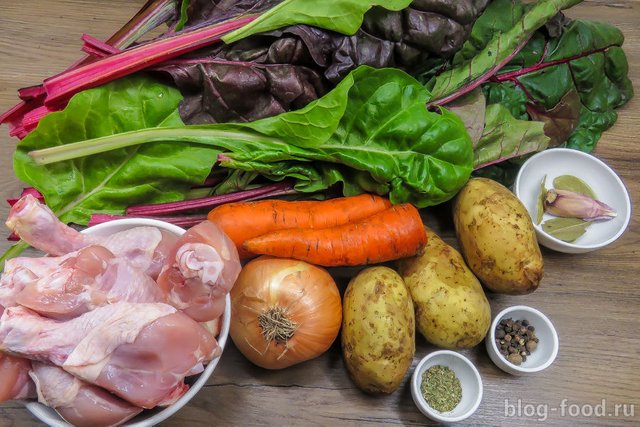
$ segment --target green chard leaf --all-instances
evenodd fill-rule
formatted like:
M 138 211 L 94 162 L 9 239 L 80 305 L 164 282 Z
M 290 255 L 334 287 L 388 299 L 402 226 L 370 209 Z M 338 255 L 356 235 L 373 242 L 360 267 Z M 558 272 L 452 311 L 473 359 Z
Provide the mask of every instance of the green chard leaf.
M 542 224 L 543 230 L 550 235 L 560 240 L 571 243 L 575 241 L 585 233 L 591 222 L 576 218 L 554 218 L 546 221 Z
M 521 120 L 529 120 L 529 116 L 527 110 L 527 98 L 524 92 L 520 90 L 512 83 L 508 82 L 502 83 L 487 83 L 481 86 L 485 95 L 488 105 L 499 103 L 509 110 L 509 111 L 514 118 Z
M 515 119 L 544 122 L 544 133 L 549 137 L 549 146 L 564 146 L 588 152 L 592 150 L 603 132 L 615 123 L 617 116 L 615 109 L 623 105 L 633 96 L 633 89 L 628 76 L 628 64 L 621 46 L 623 39 L 621 32 L 610 24 L 579 20 L 569 21 L 559 14 L 546 23 L 544 28 L 537 30 L 524 47 L 502 68 L 481 86 L 489 105 L 498 103 L 506 107 Z M 467 63 L 492 40 L 534 7 L 517 0 L 496 0 L 491 2 L 484 14 L 475 23 L 471 38 L 454 59 L 454 63 Z M 474 171 L 474 175 L 490 177 L 510 186 L 523 160 L 515 158 Z
M 383 2 L 367 0 L 327 0 L 312 2 L 305 0 L 284 0 L 280 3 L 262 14 L 252 22 L 222 37 L 224 43 L 232 43 L 254 34 L 274 30 L 292 25 L 303 24 L 335 31 L 347 35 L 352 35 L 360 28 L 365 13 L 373 6 L 380 6 L 390 10 L 396 11 L 406 8 L 412 0 L 387 0 Z
M 361 188 L 388 188 L 389 196 L 394 203 L 411 202 L 419 206 L 427 206 L 443 202 L 452 197 L 468 178 L 471 171 L 471 142 L 462 122 L 455 114 L 443 109 L 438 113 L 428 112 L 424 107 L 430 94 L 415 80 L 403 72 L 393 69 L 374 70 L 368 67 L 360 67 L 346 78 L 329 94 L 299 111 L 261 120 L 243 125 L 268 135 L 280 137 L 304 150 L 290 148 L 284 153 L 263 147 L 263 153 L 258 160 L 250 150 L 229 153 L 230 160 L 222 161 L 223 166 L 259 171 L 265 175 L 269 175 L 269 163 L 300 159 L 307 161 L 327 161 L 347 166 L 356 171 L 367 171 L 367 185 L 363 186 L 363 173 L 358 175 Z M 296 167 L 304 166 L 308 170 L 314 168 L 314 164 L 297 163 Z M 331 167 L 331 174 L 336 179 L 336 169 Z M 316 121 L 305 120 L 316 117 Z M 299 132 L 307 132 L 306 137 Z
M 569 90 L 556 106 L 549 110 L 537 107 L 530 103 L 527 106 L 527 110 L 532 120 L 542 121 L 545 125 L 543 130 L 550 139 L 549 147 L 554 147 L 563 144 L 575 129 L 579 121 L 581 107 L 580 98 L 576 90 Z
M 486 34 L 490 34 L 490 40 L 480 49 L 467 47 L 458 59 L 454 66 L 435 77 L 428 85 L 432 92 L 433 98 L 429 103 L 443 105 L 478 86 L 487 80 L 512 59 L 527 43 L 536 30 L 544 25 L 559 12 L 580 2 L 580 0 L 540 0 L 524 10 L 516 20 L 509 13 L 514 10 L 513 4 L 520 4 L 515 2 L 506 2 L 506 5 L 491 5 L 479 19 L 474 27 L 478 25 L 488 27 L 482 30 L 483 35 L 479 36 L 480 29 L 476 29 L 476 37 L 483 40 L 476 44 L 483 45 Z M 511 25 L 504 25 L 504 19 Z
M 486 99 L 481 89 L 477 89 L 448 104 L 447 109 L 457 115 L 463 122 L 469 134 L 475 149 L 482 136 L 485 125 Z
M 178 91 L 149 78 L 137 76 L 117 80 L 107 85 L 82 92 L 74 96 L 63 111 L 51 113 L 43 118 L 36 129 L 20 142 L 14 155 L 14 169 L 17 177 L 40 191 L 50 207 L 63 221 L 86 224 L 93 212 L 121 214 L 127 206 L 138 203 L 168 202 L 182 200 L 185 192 L 193 185 L 204 181 L 216 157 L 209 148 L 194 144 L 175 144 L 169 141 L 115 150 L 101 155 L 66 161 L 44 166 L 36 164 L 27 153 L 31 151 L 144 128 L 183 125 L 176 108 L 182 98 Z
M 474 169 L 479 169 L 492 164 L 527 154 L 544 150 L 548 145 L 549 139 L 544 133 L 544 124 L 540 122 L 519 120 L 515 119 L 506 107 L 500 104 L 487 105 L 484 131 L 480 140 L 474 151 Z
M 492 38 L 508 31 L 515 27 L 522 18 L 526 10 L 525 4 L 519 1 L 507 0 L 493 0 L 489 4 L 481 16 L 477 19 L 467 40 L 464 44 L 460 51 L 457 52 L 452 61 L 453 65 L 459 65 L 474 58 L 479 53 L 491 42 Z
M 222 152 L 218 159 L 222 167 L 258 173 L 274 180 L 290 177 L 297 180 L 296 188 L 302 191 L 317 191 L 341 181 L 346 195 L 371 190 L 387 195 L 395 203 L 411 202 L 420 207 L 441 203 L 453 197 L 470 176 L 473 160 L 472 145 L 463 123 L 456 115 L 442 108 L 438 113 L 428 111 L 425 106 L 431 95 L 420 83 L 407 74 L 397 69 L 378 69 L 362 66 L 353 71 L 329 93 L 299 110 L 247 123 L 180 126 L 140 129 L 30 153 L 39 164 L 71 159 L 80 163 L 105 156 L 89 156 L 95 154 L 161 143 L 179 147 L 185 142 L 196 143 L 205 152 L 191 162 L 212 164 L 211 158 Z
M 550 38 L 541 32 L 537 33 L 522 51 L 492 79 L 502 84 L 516 85 L 515 90 L 522 93 L 521 102 L 533 119 L 544 121 L 547 125 L 544 131 L 553 139 L 552 145 L 561 144 L 588 152 L 592 150 L 603 132 L 615 123 L 617 116 L 615 109 L 625 104 L 633 95 L 633 89 L 628 76 L 628 64 L 625 55 L 620 46 L 623 42 L 622 32 L 610 24 L 589 21 L 577 20 L 565 26 L 560 37 Z

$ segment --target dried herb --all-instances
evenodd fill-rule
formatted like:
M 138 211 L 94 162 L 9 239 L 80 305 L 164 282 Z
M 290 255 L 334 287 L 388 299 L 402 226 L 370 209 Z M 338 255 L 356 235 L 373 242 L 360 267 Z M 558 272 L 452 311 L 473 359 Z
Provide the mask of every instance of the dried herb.
M 615 210 L 597 199 L 595 193 L 589 185 L 579 178 L 571 175 L 560 175 L 553 180 L 554 188 L 546 190 L 545 185 L 546 175 L 542 181 L 540 193 L 537 202 L 537 220 L 536 224 L 540 224 L 545 213 L 559 217 L 547 221 L 542 224 L 543 230 L 553 237 L 566 242 L 573 242 L 583 235 L 592 221 L 607 220 L 616 217 Z
M 543 218 L 544 212 L 544 204 L 545 196 L 547 192 L 546 185 L 546 174 L 541 181 L 540 193 L 537 199 L 537 211 L 536 224 L 540 224 Z
M 554 188 L 562 190 L 572 191 L 578 193 L 582 194 L 589 197 L 593 199 L 597 199 L 595 193 L 589 185 L 585 182 L 579 178 L 572 175 L 563 175 L 555 178 L 553 182 Z
M 426 370 L 422 375 L 421 392 L 427 403 L 434 409 L 440 412 L 447 412 L 451 411 L 460 403 L 462 396 L 462 389 L 460 381 L 453 370 L 447 366 L 439 365 L 435 365 Z
M 511 317 L 506 319 L 502 319 L 496 327 L 495 334 L 495 342 L 501 354 L 511 363 L 515 365 L 521 365 L 527 358 L 537 347 L 539 340 L 535 333 L 535 327 L 529 323 L 526 319 L 514 321 Z
M 588 227 L 591 223 L 578 218 L 555 218 L 545 221 L 542 225 L 544 231 L 548 234 L 558 239 L 569 243 L 573 242 L 583 235 Z

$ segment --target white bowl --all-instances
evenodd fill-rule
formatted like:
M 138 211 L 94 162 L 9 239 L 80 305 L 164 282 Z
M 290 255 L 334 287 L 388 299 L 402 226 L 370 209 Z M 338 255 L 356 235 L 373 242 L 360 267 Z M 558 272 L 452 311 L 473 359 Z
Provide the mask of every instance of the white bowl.
M 624 184 L 614 171 L 602 161 L 591 155 L 574 149 L 554 148 L 537 153 L 528 159 L 520 169 L 514 184 L 513 191 L 526 207 L 533 221 L 539 243 L 544 246 L 553 250 L 569 253 L 583 253 L 602 248 L 610 244 L 620 237 L 628 227 L 631 216 L 631 201 L 627 190 Z M 581 179 L 593 189 L 598 199 L 615 209 L 618 215 L 614 218 L 606 221 L 597 221 L 590 225 L 585 234 L 572 243 L 565 242 L 546 233 L 540 224 L 534 224 L 537 216 L 537 204 L 542 180 L 546 175 L 546 187 L 550 188 L 555 178 L 562 175 L 572 175 Z M 543 221 L 554 217 L 545 213 Z
M 501 369 L 506 372 L 515 375 L 524 375 L 533 374 L 543 370 L 550 366 L 554 361 L 557 355 L 559 348 L 559 342 L 556 330 L 551 322 L 543 313 L 536 309 L 528 306 L 519 305 L 506 308 L 496 315 L 492 323 L 488 334 L 485 340 L 486 348 L 491 360 Z M 521 365 L 515 365 L 509 362 L 500 352 L 495 340 L 495 333 L 496 327 L 501 320 L 506 318 L 511 318 L 515 321 L 520 320 L 527 320 L 535 329 L 535 334 L 539 341 L 537 347 L 526 359 Z
M 209 380 L 219 361 L 221 356 L 218 356 L 208 364 L 203 372 L 198 375 L 188 377 L 184 380 L 190 385 L 189 390 L 174 403 L 168 407 L 146 410 L 122 425 L 140 427 L 146 427 L 153 426 L 167 419 L 187 404 Z M 84 233 L 105 236 L 134 227 L 143 226 L 153 226 L 181 236 L 186 230 L 172 224 L 161 221 L 149 219 L 131 219 L 120 219 L 100 224 L 83 230 Z M 51 427 L 71 427 L 71 425 L 62 419 L 52 408 L 37 402 L 27 402 L 24 406 L 37 418 Z M 231 306 L 230 297 L 227 293 L 226 303 L 220 335 L 216 338 L 221 349 L 224 350 L 228 338 L 231 314 Z
M 414 401 L 419 410 L 426 416 L 431 419 L 440 422 L 449 423 L 461 421 L 472 415 L 478 408 L 482 399 L 483 391 L 483 385 L 479 372 L 469 359 L 459 353 L 448 350 L 439 350 L 431 353 L 423 358 L 418 364 L 414 370 L 411 381 L 411 393 Z M 428 369 L 436 365 L 443 365 L 448 367 L 454 371 L 461 384 L 462 390 L 462 397 L 460 402 L 452 411 L 443 413 L 435 410 L 430 407 L 422 395 L 420 388 L 423 373 Z

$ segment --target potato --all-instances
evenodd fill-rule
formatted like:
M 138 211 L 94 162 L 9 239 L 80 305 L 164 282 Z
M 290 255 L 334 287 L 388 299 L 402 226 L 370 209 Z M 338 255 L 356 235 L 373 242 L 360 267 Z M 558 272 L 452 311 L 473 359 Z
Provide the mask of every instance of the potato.
M 429 342 L 440 347 L 451 349 L 470 348 L 480 343 L 486 335 L 491 322 L 491 313 L 490 306 L 481 284 L 466 265 L 460 253 L 441 239 L 431 230 L 426 227 L 428 242 L 423 254 L 416 257 L 402 259 L 398 262 L 399 272 L 408 288 L 414 304 L 417 329 Z
M 502 185 L 492 180 L 483 178 L 473 178 L 463 187 L 454 200 L 453 212 L 455 229 L 462 253 L 469 267 L 485 286 L 496 293 L 513 294 L 526 294 L 534 291 L 538 286 L 543 276 L 543 261 L 532 221 L 525 207 L 511 191 Z
M 341 343 L 345 364 L 350 375 L 357 387 L 368 393 L 390 394 L 399 387 L 412 363 L 415 352 L 415 329 L 414 308 L 408 291 L 400 276 L 391 268 L 378 266 L 364 269 L 349 282 L 343 298 L 343 317 Z

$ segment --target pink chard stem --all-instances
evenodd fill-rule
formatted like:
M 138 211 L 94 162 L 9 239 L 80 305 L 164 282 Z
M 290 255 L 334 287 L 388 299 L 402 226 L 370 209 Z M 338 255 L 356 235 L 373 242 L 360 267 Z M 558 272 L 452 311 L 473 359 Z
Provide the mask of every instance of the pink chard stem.
M 119 219 L 131 218 L 135 217 L 140 218 L 153 219 L 171 223 L 184 228 L 189 228 L 198 224 L 206 219 L 206 215 L 195 215 L 173 216 L 147 216 L 145 215 L 129 216 L 102 214 L 93 214 L 90 219 L 88 226 L 91 226 Z
M 527 39 L 522 41 L 511 54 L 506 57 L 501 61 L 497 63 L 475 79 L 443 98 L 431 100 L 427 105 L 428 108 L 433 108 L 437 106 L 443 106 L 459 98 L 472 91 L 490 79 L 501 69 L 511 61 L 524 47 L 528 43 L 529 39 L 528 37 Z
M 131 206 L 126 210 L 127 215 L 165 215 L 207 208 L 212 208 L 219 205 L 227 203 L 251 200 L 295 193 L 292 182 L 284 182 L 266 185 L 262 187 L 225 194 L 176 202 Z
M 166 60 L 216 42 L 226 33 L 239 28 L 254 20 L 257 16 L 249 16 L 235 20 L 179 33 L 175 36 L 161 39 L 150 43 L 135 47 L 79 67 L 45 80 L 44 84 L 47 94 L 45 105 L 59 105 L 67 101 L 71 96 L 80 91 L 94 87 L 152 66 Z

